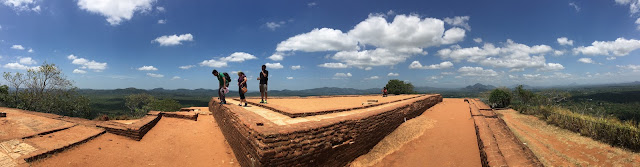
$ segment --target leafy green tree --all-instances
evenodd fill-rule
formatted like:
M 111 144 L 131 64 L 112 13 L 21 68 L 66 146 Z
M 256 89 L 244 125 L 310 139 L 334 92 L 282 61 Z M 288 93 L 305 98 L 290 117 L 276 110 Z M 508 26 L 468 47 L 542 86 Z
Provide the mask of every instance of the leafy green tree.
M 0 106 L 7 106 L 7 99 L 9 99 L 9 87 L 7 85 L 4 85 L 0 86 Z
M 489 101 L 493 107 L 499 108 L 503 108 L 509 106 L 511 102 L 511 95 L 508 89 L 504 88 L 497 88 L 492 91 L 489 97 Z
M 516 87 L 515 92 L 517 96 L 524 104 L 528 104 L 535 98 L 535 94 L 532 91 L 523 89 L 523 85 L 518 85 L 520 86 Z
M 165 111 L 169 112 L 174 111 L 179 111 L 182 106 L 181 105 L 178 101 L 171 99 L 163 99 L 161 100 L 156 100 L 150 103 L 151 109 L 155 111 Z
M 15 89 L 14 93 L 5 101 L 8 106 L 33 111 L 51 113 L 68 116 L 77 117 L 82 117 L 91 119 L 93 115 L 89 106 L 89 100 L 76 92 L 76 88 L 71 81 L 67 79 L 59 68 L 53 64 L 46 63 L 36 68 L 28 69 L 26 74 L 5 72 L 3 76 L 6 81 Z
M 406 83 L 403 81 L 398 80 L 396 79 L 392 79 L 394 80 L 389 80 L 387 84 L 386 85 L 387 88 L 389 93 L 398 95 L 399 94 L 411 94 L 415 93 L 413 89 L 414 89 L 414 86 L 410 83 Z
M 152 110 L 151 106 L 150 105 L 148 105 L 157 100 L 156 98 L 150 95 L 145 93 L 140 93 L 142 94 L 132 94 L 125 97 L 125 106 L 130 109 L 130 114 L 135 117 L 139 117 L 143 116 L 151 110 Z

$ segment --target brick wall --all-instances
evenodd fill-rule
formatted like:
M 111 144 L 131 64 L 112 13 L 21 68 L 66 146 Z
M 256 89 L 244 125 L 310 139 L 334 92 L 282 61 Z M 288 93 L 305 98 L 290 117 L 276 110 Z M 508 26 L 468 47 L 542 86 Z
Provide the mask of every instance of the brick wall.
M 381 140 L 404 122 L 405 118 L 410 119 L 420 115 L 429 108 L 442 101 L 442 97 L 437 95 L 407 100 L 394 108 L 386 108 L 345 117 L 338 120 L 324 120 L 319 123 L 306 122 L 285 126 L 275 126 L 266 121 L 247 113 L 243 109 L 232 106 L 218 104 L 216 99 L 212 99 L 209 104 L 209 108 L 227 140 L 231 146 L 238 160 L 242 166 L 344 166 L 359 156 L 366 153 Z M 253 125 L 256 120 L 264 122 L 264 125 Z
M 133 124 L 129 125 L 120 124 L 111 122 L 103 122 L 96 125 L 97 127 L 104 128 L 107 132 L 131 138 L 135 140 L 140 141 L 146 133 L 154 127 L 161 118 L 163 116 L 159 115 L 157 116 L 147 115 L 137 122 Z

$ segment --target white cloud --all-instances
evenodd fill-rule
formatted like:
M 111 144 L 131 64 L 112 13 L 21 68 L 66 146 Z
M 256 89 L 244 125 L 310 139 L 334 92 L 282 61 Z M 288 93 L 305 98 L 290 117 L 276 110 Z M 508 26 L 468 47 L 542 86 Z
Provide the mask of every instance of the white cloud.
M 2 26 L 0 24 L 0 30 L 2 30 Z
M 318 65 L 319 67 L 332 68 L 347 68 L 348 66 L 348 65 L 341 63 L 326 63 Z
M 432 18 L 421 18 L 416 15 L 396 15 L 392 21 L 388 22 L 384 14 L 371 14 L 368 18 L 358 24 L 352 29 L 345 33 L 340 30 L 328 28 L 315 29 L 310 32 L 297 35 L 279 43 L 276 49 L 277 52 L 291 52 L 296 51 L 313 52 L 338 51 L 331 58 L 347 65 L 365 69 L 372 66 L 388 66 L 395 65 L 414 55 L 425 55 L 428 53 L 423 48 L 455 43 L 463 40 L 465 36 L 465 30 L 457 27 L 455 27 L 445 31 L 443 20 Z M 277 60 L 281 60 L 283 56 L 274 54 L 271 58 Z M 361 50 L 368 46 L 372 46 L 372 49 L 366 50 Z
M 106 69 L 107 67 L 107 63 L 103 63 L 97 62 L 93 60 L 89 60 L 82 58 L 78 58 L 78 57 L 73 55 L 69 55 L 67 58 L 70 60 L 72 60 L 72 64 L 79 65 L 81 66 L 80 69 L 90 69 L 95 71 L 96 72 L 101 72 L 101 71 Z
M 588 64 L 595 64 L 595 62 L 590 58 L 582 58 L 578 59 L 578 62 L 580 62 Z
M 483 47 L 462 48 L 456 45 L 449 48 L 439 50 L 438 55 L 444 59 L 451 59 L 456 62 L 464 60 L 468 62 L 494 67 L 511 68 L 541 68 L 545 67 L 546 61 L 544 54 L 553 51 L 552 47 L 545 45 L 541 45 L 529 46 L 513 42 L 509 38 L 503 47 L 497 47 L 490 43 L 485 43 Z M 537 56 L 530 56 L 532 55 L 539 55 Z
M 482 43 L 483 40 L 480 38 L 474 38 L 473 41 L 477 43 Z
M 229 56 L 221 58 L 220 60 L 222 61 L 229 62 L 243 62 L 247 60 L 258 59 L 255 56 L 244 52 L 235 52 Z
M 580 12 L 581 8 L 573 2 L 571 2 L 570 1 L 569 6 L 573 7 L 576 11 L 576 12 Z
M 6 6 L 10 7 L 14 10 L 18 12 L 22 12 L 33 11 L 39 13 L 41 8 L 40 7 L 40 6 L 35 3 L 37 3 L 36 0 L 3 0 L 3 4 Z
M 568 45 L 572 46 L 573 44 L 573 40 L 570 40 L 566 37 L 559 37 L 561 38 L 557 38 L 557 42 L 561 45 Z
M 182 78 L 178 76 L 174 76 L 174 78 L 173 76 L 171 80 L 177 80 Z
M 148 76 L 156 78 L 161 78 L 165 76 L 161 74 L 159 74 L 151 73 L 147 73 L 147 77 Z
M 286 77 L 286 79 L 290 80 L 294 79 L 294 77 Z
M 617 65 L 617 67 L 623 69 L 632 70 L 634 72 L 640 72 L 640 65 Z
M 558 56 L 562 55 L 566 52 L 565 51 L 555 50 L 553 55 Z
M 269 22 L 265 23 L 265 26 L 271 30 L 274 31 L 278 28 L 282 27 L 282 26 L 287 23 L 285 21 L 281 21 L 279 22 Z
M 21 45 L 12 45 L 11 49 L 22 50 L 26 49 Z
M 178 68 L 182 69 L 186 69 L 184 70 L 189 69 L 195 67 L 194 65 L 184 65 L 186 66 L 181 66 Z
M 84 71 L 86 70 L 74 69 L 72 73 L 81 74 L 85 74 L 88 72 Z
M 372 76 L 368 78 L 364 78 L 367 80 L 372 80 L 379 79 L 379 77 L 377 76 Z
M 453 67 L 453 63 L 449 62 L 451 61 L 446 61 L 439 64 L 433 64 L 428 66 L 424 66 L 418 61 L 414 61 L 410 64 L 409 69 L 444 69 Z
M 38 67 L 36 66 L 28 66 L 18 63 L 8 63 L 3 66 L 5 68 L 17 70 L 23 70 L 34 69 L 38 69 Z
M 328 51 L 351 50 L 356 50 L 360 47 L 357 46 L 357 41 L 341 31 L 333 29 L 327 28 L 318 29 L 316 28 L 310 32 L 302 34 L 297 35 L 279 43 L 277 46 L 276 51 L 280 52 L 289 51 L 302 51 L 309 52 Z
M 165 8 L 161 6 L 157 6 L 159 7 L 156 7 L 156 10 L 160 12 L 164 12 L 165 10 Z
M 638 13 L 636 12 L 640 11 L 640 1 L 636 0 L 615 0 L 616 3 L 622 5 L 629 5 L 630 9 L 630 13 L 633 14 Z
M 465 28 L 465 29 L 470 31 L 471 29 L 471 28 L 468 23 L 470 16 L 457 16 L 453 18 L 448 18 L 448 17 L 444 19 L 444 23 L 445 22 L 450 25 L 455 26 L 457 26 Z
M 151 41 L 152 43 L 156 42 L 160 44 L 160 46 L 170 46 L 181 45 L 183 41 L 193 41 L 193 35 L 192 35 L 190 33 L 179 35 L 176 34 L 168 36 L 161 36 Z
M 364 70 L 368 71 L 374 69 L 371 67 L 365 67 Z
M 617 58 L 615 57 L 607 57 L 606 60 L 615 60 Z
M 31 65 L 36 64 L 36 61 L 34 60 L 30 57 L 22 57 L 24 58 L 19 58 L 19 62 L 20 64 Z
M 28 51 L 29 53 L 33 53 L 34 51 L 34 50 L 30 48 Z
M 388 73 L 387 77 L 388 76 L 399 76 L 399 73 Z
M 143 71 L 157 71 L 158 69 L 156 67 L 152 66 L 144 66 L 139 68 L 136 70 Z
M 488 69 L 486 70 L 481 67 L 471 67 L 466 66 L 459 68 L 458 71 L 463 76 L 468 76 L 487 77 L 493 77 L 498 76 L 498 73 L 491 69 Z
M 279 63 L 266 63 L 265 66 L 266 64 L 267 68 L 274 69 L 280 69 L 284 68 L 283 65 L 282 65 Z
M 562 64 L 556 63 L 548 63 L 543 66 L 544 67 L 537 69 L 540 71 L 552 71 L 563 70 L 565 68 Z
M 78 4 L 79 8 L 87 11 L 93 13 L 99 14 L 105 17 L 108 22 L 113 26 L 118 25 L 123 21 L 130 20 L 136 12 L 140 13 L 144 13 L 150 11 L 155 0 L 78 0 Z
M 297 66 L 293 66 L 289 67 L 293 70 L 296 70 L 301 69 L 301 66 L 299 65 L 295 65 Z
M 315 2 L 311 2 L 306 4 L 308 5 L 306 6 L 311 7 L 315 6 L 318 4 Z
M 270 59 L 274 61 L 279 61 L 283 60 L 284 56 L 282 53 L 275 53 L 271 56 L 267 58 Z
M 165 19 L 161 19 L 157 21 L 157 24 L 166 24 L 167 20 Z
M 214 67 L 216 68 L 225 67 L 227 66 L 227 62 L 213 59 L 209 60 L 204 60 L 203 62 L 199 63 L 201 67 L 202 66 Z
M 616 39 L 615 41 L 594 41 L 591 46 L 581 46 L 573 49 L 574 54 L 595 55 L 612 56 L 625 56 L 636 49 L 640 49 L 640 40 L 631 39 L 627 40 L 627 39 L 621 37 Z
M 350 73 L 337 73 L 334 75 L 334 79 L 343 79 L 347 78 L 352 77 L 352 74 Z

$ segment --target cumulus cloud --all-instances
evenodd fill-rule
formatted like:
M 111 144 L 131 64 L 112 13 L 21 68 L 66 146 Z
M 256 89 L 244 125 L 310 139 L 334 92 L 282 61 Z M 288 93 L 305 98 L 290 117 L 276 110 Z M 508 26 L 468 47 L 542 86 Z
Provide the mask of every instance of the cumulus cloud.
M 79 65 L 80 65 L 80 69 L 88 69 L 93 70 L 96 72 L 101 72 L 101 71 L 106 69 L 107 67 L 107 63 L 103 63 L 97 62 L 93 60 L 89 60 L 84 58 L 80 58 L 74 55 L 69 55 L 67 58 L 70 60 L 72 60 L 72 64 Z
M 306 4 L 308 5 L 306 6 L 311 7 L 315 6 L 318 4 L 315 2 L 311 2 Z
M 564 54 L 565 52 L 566 51 L 555 50 L 553 54 L 555 56 L 559 56 Z
M 634 14 L 640 11 L 640 1 L 636 0 L 615 0 L 616 3 L 622 5 L 629 5 L 631 15 L 632 14 Z
M 74 69 L 72 73 L 80 74 L 84 74 L 88 72 L 84 71 L 86 70 Z
M 483 40 L 480 38 L 474 38 L 473 41 L 477 43 L 482 43 Z
M 428 53 L 423 49 L 430 47 L 456 43 L 462 41 L 465 36 L 465 30 L 457 27 L 446 30 L 444 27 L 444 21 L 433 18 L 421 18 L 416 15 L 396 15 L 390 23 L 384 14 L 372 14 L 366 19 L 358 24 L 352 29 L 345 33 L 340 30 L 328 28 L 313 29 L 312 31 L 294 36 L 278 44 L 276 50 L 277 53 L 298 51 L 309 52 L 337 51 L 331 58 L 349 66 L 354 66 L 363 69 L 374 66 L 389 66 L 404 62 L 408 58 L 415 55 L 425 55 Z M 283 60 L 283 54 L 274 54 L 269 58 L 273 60 Z M 364 48 L 372 45 L 372 49 L 366 49 Z
M 143 66 L 139 68 L 136 70 L 143 71 L 157 71 L 158 69 L 153 66 Z
M 326 63 L 318 65 L 319 67 L 330 68 L 347 68 L 348 66 L 348 65 L 341 63 Z
M 21 45 L 12 45 L 11 49 L 22 50 L 26 49 Z
M 200 66 L 205 66 L 212 67 L 216 68 L 225 67 L 228 65 L 227 62 L 214 59 L 209 59 L 211 60 L 205 60 L 200 63 L 199 62 Z
M 562 64 L 556 63 L 548 63 L 543 66 L 543 67 L 538 69 L 538 71 L 554 71 L 563 70 L 565 68 Z
M 135 13 L 142 13 L 146 12 L 151 11 L 152 7 L 152 3 L 156 0 L 78 0 L 78 7 L 89 12 L 99 14 L 105 17 L 108 22 L 113 26 L 119 25 L 123 21 L 130 20 Z
M 165 76 L 161 74 L 159 74 L 151 73 L 147 73 L 147 77 L 148 76 L 156 78 L 161 78 Z
M 632 70 L 634 72 L 640 72 L 640 65 L 617 65 L 617 67 L 623 69 Z
M 165 19 L 161 19 L 156 22 L 159 24 L 166 24 L 167 20 Z
M 156 6 L 156 10 L 159 12 L 164 12 L 165 10 L 165 8 L 161 6 L 158 6 L 157 8 Z
M 618 38 L 614 41 L 594 41 L 591 46 L 581 46 L 573 49 L 574 54 L 594 55 L 611 56 L 625 56 L 636 49 L 640 49 L 640 40 L 630 39 L 628 40 L 624 38 Z
M 559 37 L 561 38 L 557 38 L 557 42 L 561 45 L 568 45 L 572 46 L 573 44 L 573 40 L 570 40 L 566 37 Z
M 269 22 L 265 23 L 265 26 L 272 31 L 274 31 L 278 28 L 282 27 L 282 26 L 287 23 L 285 21 L 281 21 L 279 22 Z
M 353 76 L 352 75 L 351 73 L 337 73 L 334 75 L 334 79 L 345 79 Z
M 19 70 L 38 69 L 38 67 L 36 66 L 28 66 L 15 62 L 17 63 L 8 63 L 3 66 L 3 67 L 8 69 Z
M 465 28 L 465 29 L 470 31 L 471 29 L 471 28 L 468 23 L 470 16 L 457 16 L 453 18 L 448 18 L 448 17 L 443 20 L 448 24 L 453 26 L 457 26 Z
M 297 65 L 289 67 L 293 70 L 297 70 L 302 68 L 301 67 L 300 65 Z
M 30 57 L 22 57 L 24 58 L 19 58 L 19 62 L 20 64 L 31 65 L 36 64 L 36 61 L 34 60 Z
M 578 59 L 578 62 L 580 62 L 588 64 L 595 64 L 595 62 L 590 58 L 582 58 Z
M 11 7 L 14 11 L 19 12 L 26 12 L 31 11 L 39 13 L 41 9 L 39 5 L 37 5 L 36 0 L 3 0 L 3 4 L 6 6 Z
M 162 46 L 170 46 L 181 45 L 183 41 L 193 41 L 193 35 L 192 35 L 190 33 L 179 35 L 176 34 L 168 36 L 167 35 L 163 36 L 161 36 L 153 40 L 152 39 L 152 43 L 159 43 L 161 47 Z
M 284 59 L 284 55 L 280 53 L 275 53 L 271 56 L 267 58 L 270 59 L 274 61 L 280 61 Z
M 268 68 L 273 69 L 281 69 L 285 67 L 279 63 L 267 63 L 264 65 Z
M 498 73 L 491 69 L 486 69 L 486 70 L 481 67 L 471 67 L 466 66 L 459 68 L 458 71 L 462 76 L 466 76 L 483 77 L 493 77 L 498 76 Z
M 294 77 L 286 77 L 286 79 L 290 80 L 294 79 Z
M 399 74 L 397 73 L 388 73 L 387 77 L 388 76 L 393 76 L 391 77 L 399 76 Z
M 203 62 L 199 63 L 201 67 L 202 66 L 215 67 L 215 68 L 226 67 L 228 64 L 228 62 L 243 62 L 247 60 L 258 59 L 255 56 L 244 52 L 234 52 L 234 53 L 226 57 L 222 57 L 218 59 L 216 59 L 204 60 Z M 182 69 L 188 69 L 192 67 L 184 66 L 179 67 Z
M 426 66 L 424 66 L 418 61 L 414 61 L 409 65 L 409 69 L 444 69 L 453 67 L 453 63 L 449 62 L 451 61 L 446 61 L 439 64 L 434 64 Z
M 30 48 L 28 51 L 29 53 L 33 53 L 34 51 L 34 50 Z
M 364 78 L 367 80 L 372 80 L 379 79 L 379 77 L 377 76 L 372 76 L 368 78 Z
M 184 65 L 186 66 L 181 66 L 178 68 L 182 69 L 186 69 L 184 70 L 189 69 L 195 67 L 194 65 Z
M 177 80 L 182 78 L 178 76 L 174 76 L 174 78 L 173 76 L 171 80 Z
M 497 47 L 490 43 L 485 43 L 483 47 L 478 47 L 462 48 L 456 45 L 449 48 L 438 50 L 438 56 L 444 59 L 450 59 L 456 62 L 459 62 L 463 60 L 473 63 L 477 63 L 488 66 L 497 67 L 516 69 L 527 68 L 543 68 L 546 64 L 545 54 L 554 50 L 549 46 L 545 45 L 539 45 L 529 46 L 517 43 L 509 39 L 508 39 L 503 47 Z M 530 56 L 532 55 L 538 55 L 536 56 Z

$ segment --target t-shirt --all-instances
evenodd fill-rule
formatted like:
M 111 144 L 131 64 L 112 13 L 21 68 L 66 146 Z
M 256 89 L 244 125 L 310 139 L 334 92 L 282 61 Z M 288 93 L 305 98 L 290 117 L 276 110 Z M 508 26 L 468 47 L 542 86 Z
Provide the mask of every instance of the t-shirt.
M 245 83 L 241 85 L 239 84 L 243 82 L 245 77 L 247 76 L 243 75 L 239 77 L 238 80 L 238 86 L 245 87 L 247 87 L 247 83 L 245 81 Z
M 219 73 L 217 77 L 219 81 L 219 86 L 222 87 L 226 84 L 224 81 L 225 77 L 223 73 Z M 228 80 L 227 82 L 229 82 Z
M 260 74 L 260 84 L 267 84 L 268 80 L 268 76 L 269 74 L 267 70 L 263 70 L 265 75 L 264 76 L 262 71 Z

